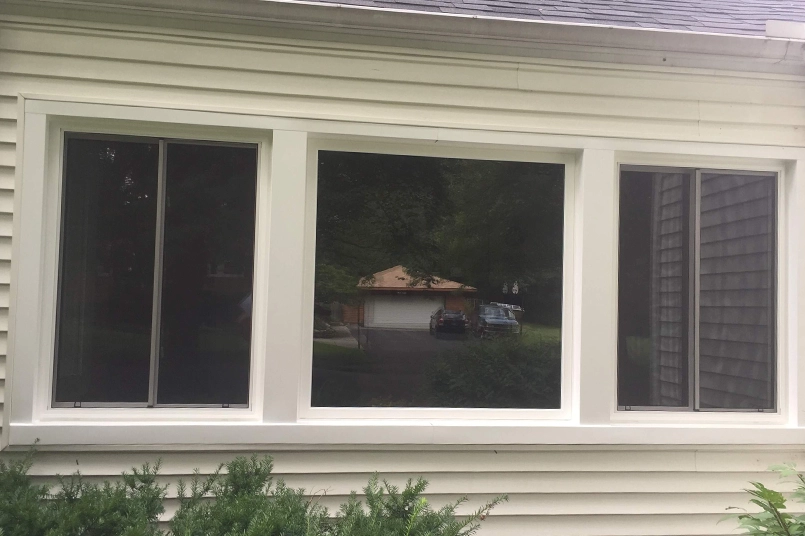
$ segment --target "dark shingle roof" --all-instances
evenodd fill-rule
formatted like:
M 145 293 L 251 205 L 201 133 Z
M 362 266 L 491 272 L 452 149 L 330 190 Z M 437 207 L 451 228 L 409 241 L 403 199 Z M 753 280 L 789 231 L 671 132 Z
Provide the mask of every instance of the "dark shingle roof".
M 509 18 L 641 28 L 666 29 L 670 30 L 764 36 L 766 20 L 805 22 L 805 0 L 315 0 L 322 3 L 348 5 L 390 9 Z

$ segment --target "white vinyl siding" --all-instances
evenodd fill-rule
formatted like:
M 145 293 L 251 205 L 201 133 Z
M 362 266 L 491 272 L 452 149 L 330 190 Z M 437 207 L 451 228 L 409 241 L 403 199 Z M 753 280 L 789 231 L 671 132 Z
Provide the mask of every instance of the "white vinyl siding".
M 56 21 L 0 22 L 0 401 L 2 405 L 8 318 L 13 193 L 15 178 L 18 94 L 53 95 L 81 100 L 140 102 L 153 106 L 223 110 L 247 114 L 358 121 L 367 123 L 625 138 L 798 147 L 805 147 L 805 78 L 801 77 L 580 63 L 336 45 L 265 38 L 122 28 L 93 29 Z M 564 447 L 524 450 L 498 449 L 470 450 L 448 446 L 418 449 L 380 450 L 368 447 L 327 452 L 311 444 L 307 450 L 283 451 L 272 448 L 269 432 L 259 450 L 276 455 L 276 472 L 294 486 L 303 486 L 331 507 L 365 484 L 373 470 L 397 482 L 420 474 L 431 480 L 430 492 L 435 501 L 447 501 L 469 493 L 472 507 L 495 494 L 508 493 L 511 501 L 499 507 L 483 527 L 482 536 L 577 534 L 610 536 L 730 534 L 733 524 L 719 522 L 727 506 L 747 503 L 741 490 L 749 480 L 774 481 L 765 471 L 769 464 L 805 460 L 800 451 L 743 447 L 725 451 L 679 447 L 652 448 Z M 90 478 L 108 477 L 146 461 L 162 458 L 165 483 L 190 477 L 195 467 L 206 475 L 235 452 L 106 451 L 92 452 L 43 452 L 33 471 L 47 481 L 79 468 Z
M 12 220 L 14 200 L 14 177 L 15 173 L 17 125 L 16 117 L 17 105 L 16 97 L 0 91 L 0 410 L 3 409 L 5 401 L 4 392 L 6 373 L 6 359 L 10 279 Z
M 365 327 L 390 328 L 428 329 L 431 314 L 444 305 L 444 298 L 439 296 L 415 295 L 379 295 L 366 298 L 365 315 Z
M 333 451 L 269 450 L 275 460 L 275 475 L 295 487 L 301 487 L 332 512 L 353 490 L 360 491 L 375 470 L 394 484 L 403 485 L 406 479 L 424 476 L 430 483 L 427 496 L 438 505 L 467 495 L 470 501 L 459 510 L 466 513 L 498 494 L 509 494 L 509 501 L 497 507 L 484 524 L 479 536 L 552 536 L 569 533 L 580 536 L 732 535 L 735 524 L 730 521 L 720 522 L 729 506 L 748 507 L 748 496 L 741 491 L 750 480 L 777 485 L 777 477 L 766 471 L 768 465 L 784 460 L 805 463 L 802 451 L 793 450 L 652 449 L 566 447 L 528 450 L 459 450 L 421 451 L 385 450 Z M 163 483 L 170 484 L 165 519 L 177 509 L 175 482 L 190 479 L 196 467 L 205 475 L 216 469 L 219 462 L 233 458 L 238 452 L 158 452 L 99 453 L 81 452 L 42 453 L 33 471 L 42 482 L 55 482 L 54 475 L 80 469 L 85 478 L 95 481 L 117 475 L 121 471 L 161 457 Z

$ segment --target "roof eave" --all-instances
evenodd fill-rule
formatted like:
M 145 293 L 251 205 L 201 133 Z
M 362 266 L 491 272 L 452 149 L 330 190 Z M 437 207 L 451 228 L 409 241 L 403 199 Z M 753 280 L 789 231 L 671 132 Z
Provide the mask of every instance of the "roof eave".
M 180 20 L 202 21 L 211 27 L 225 22 L 229 28 L 240 26 L 245 32 L 254 33 L 256 25 L 262 26 L 264 33 L 270 33 L 269 28 L 298 31 L 318 38 L 368 42 L 389 41 L 437 50 L 454 49 L 464 51 L 516 54 L 555 58 L 721 69 L 749 69 L 802 75 L 805 62 L 805 40 L 790 39 L 570 23 L 459 14 L 396 10 L 292 0 L 185 0 L 16 0 L 3 0 L 0 5 L 5 10 L 52 12 L 55 17 L 75 16 L 106 20 L 122 15 L 122 20 L 136 19 L 164 26 Z

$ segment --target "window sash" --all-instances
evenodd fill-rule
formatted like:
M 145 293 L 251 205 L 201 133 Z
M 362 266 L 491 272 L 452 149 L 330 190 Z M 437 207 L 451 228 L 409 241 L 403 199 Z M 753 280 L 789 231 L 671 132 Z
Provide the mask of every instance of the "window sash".
M 168 145 L 197 145 L 253 149 L 257 153 L 258 147 L 254 143 L 196 140 L 117 134 L 106 134 L 64 131 L 63 136 L 64 147 L 69 139 L 84 140 L 159 143 L 155 229 L 155 253 L 154 257 L 149 366 L 149 385 L 147 402 L 105 402 L 57 401 L 57 390 L 59 358 L 58 336 L 54 348 L 54 353 L 50 403 L 52 408 L 248 408 L 250 404 L 158 403 L 160 347 L 164 267 L 164 247 Z M 57 266 L 58 273 L 61 274 L 64 253 L 63 249 L 65 230 L 65 191 L 63 188 L 60 202 L 62 218 L 59 222 L 59 250 Z M 59 275 L 59 282 L 56 289 L 56 334 L 60 324 L 61 302 L 61 275 Z M 67 166 L 62 165 L 61 183 L 66 184 Z M 66 153 L 60 155 L 64 164 Z M 252 381 L 250 377 L 248 385 L 251 390 Z M 250 365 L 249 372 L 251 377 L 252 371 Z
M 620 184 L 623 172 L 684 173 L 690 174 L 689 200 L 688 204 L 689 226 L 688 254 L 689 261 L 687 290 L 689 295 L 687 311 L 688 323 L 688 403 L 684 406 L 651 405 L 647 406 L 624 405 L 620 403 L 620 393 L 618 389 L 617 411 L 702 412 L 735 412 L 739 413 L 766 412 L 776 412 L 779 404 L 777 389 L 778 358 L 776 335 L 778 321 L 777 308 L 779 286 L 777 282 L 777 271 L 779 251 L 778 236 L 779 203 L 778 199 L 779 183 L 779 174 L 775 172 L 679 168 L 671 167 L 622 165 L 618 178 Z M 769 396 L 772 408 L 756 408 L 702 407 L 701 400 L 701 236 L 702 175 L 724 175 L 765 177 L 774 179 L 771 195 L 772 224 L 768 234 L 771 238 L 771 265 L 767 270 L 771 275 L 771 299 L 769 309 L 771 356 L 769 364 Z M 619 373 L 621 355 L 618 351 Z

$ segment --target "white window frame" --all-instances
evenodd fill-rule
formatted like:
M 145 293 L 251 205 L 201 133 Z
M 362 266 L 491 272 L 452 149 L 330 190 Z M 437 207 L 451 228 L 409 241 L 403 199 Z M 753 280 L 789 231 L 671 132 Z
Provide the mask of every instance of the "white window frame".
M 787 202 L 794 194 L 793 174 L 790 166 L 783 161 L 771 162 L 766 160 L 746 158 L 718 158 L 703 156 L 655 155 L 620 153 L 617 159 L 617 199 L 620 195 L 620 175 L 622 166 L 641 166 L 649 168 L 688 169 L 743 172 L 772 173 L 777 174 L 776 203 L 776 280 L 775 311 L 776 315 L 775 336 L 775 409 L 762 412 L 734 410 L 711 410 L 694 411 L 688 408 L 645 408 L 626 410 L 619 409 L 616 386 L 614 408 L 611 414 L 611 421 L 623 423 L 672 423 L 677 422 L 706 423 L 715 422 L 755 424 L 775 424 L 782 425 L 789 421 L 790 413 L 789 394 L 791 386 L 788 380 L 791 359 L 788 352 L 790 299 L 787 286 L 789 265 L 788 252 L 791 248 L 789 229 L 791 225 Z M 616 267 L 613 274 L 617 286 L 619 260 L 616 253 Z M 617 387 L 617 356 L 614 369 L 615 383 Z
M 196 419 L 230 421 L 256 421 L 261 418 L 265 352 L 265 348 L 256 343 L 264 336 L 260 332 L 253 341 L 251 351 L 248 406 L 227 408 L 162 406 L 150 408 L 117 406 L 113 404 L 100 404 L 93 407 L 67 407 L 53 404 L 57 305 L 57 289 L 59 268 L 65 132 L 80 133 L 252 144 L 257 146 L 258 160 L 256 230 L 265 229 L 268 200 L 266 162 L 270 160 L 271 139 L 262 132 L 241 130 L 216 126 L 164 125 L 115 119 L 34 113 L 26 112 L 26 131 L 34 145 L 29 161 L 36 163 L 40 160 L 46 165 L 24 174 L 24 190 L 36 189 L 39 199 L 23 199 L 18 214 L 17 234 L 19 245 L 16 284 L 28 299 L 15 304 L 16 314 L 37 319 L 36 323 L 15 333 L 15 353 L 24 351 L 39 358 L 18 368 L 11 380 L 20 382 L 19 377 L 34 377 L 33 388 L 13 398 L 10 419 L 51 422 L 121 420 L 126 421 L 151 420 L 183 421 Z M 263 292 L 257 293 L 267 271 L 263 244 L 255 239 L 255 274 L 252 325 L 265 321 L 266 307 Z M 32 236 L 34 225 L 38 226 L 38 241 Z
M 19 97 L 19 140 L 15 198 L 8 370 L 2 444 L 22 446 L 39 439 L 43 446 L 103 446 L 163 445 L 181 448 L 212 448 L 279 445 L 478 445 L 649 444 L 757 444 L 798 445 L 805 442 L 805 374 L 799 374 L 799 358 L 805 351 L 805 293 L 805 149 L 797 148 L 557 135 L 450 127 L 438 128 L 341 120 L 292 118 L 223 109 L 182 109 L 157 103 L 79 101 L 74 98 L 28 95 Z M 319 147 L 411 154 L 566 163 L 565 259 L 563 321 L 562 410 L 475 410 L 384 408 L 311 408 L 309 403 L 315 239 L 315 161 L 309 161 Z M 54 180 L 59 180 L 61 163 L 59 131 L 70 130 L 257 143 L 259 152 L 251 390 L 249 408 L 50 408 L 53 325 L 56 271 L 53 227 Z M 617 412 L 617 308 L 618 164 L 774 171 L 780 174 L 778 271 L 778 412 L 774 413 Z
M 307 189 L 305 209 L 306 219 L 304 240 L 305 248 L 305 296 L 303 314 L 303 332 L 305 336 L 299 397 L 300 419 L 475 419 L 568 420 L 571 416 L 572 370 L 572 285 L 574 238 L 573 226 L 574 184 L 576 157 L 572 155 L 525 147 L 473 147 L 451 144 L 415 143 L 410 140 L 381 141 L 376 138 L 349 136 L 310 136 L 308 143 Z M 535 409 L 433 408 L 371 408 L 311 407 L 312 372 L 313 312 L 314 307 L 316 220 L 319 151 L 351 152 L 476 160 L 491 160 L 554 164 L 564 165 L 564 186 L 561 337 L 561 392 L 559 409 Z

